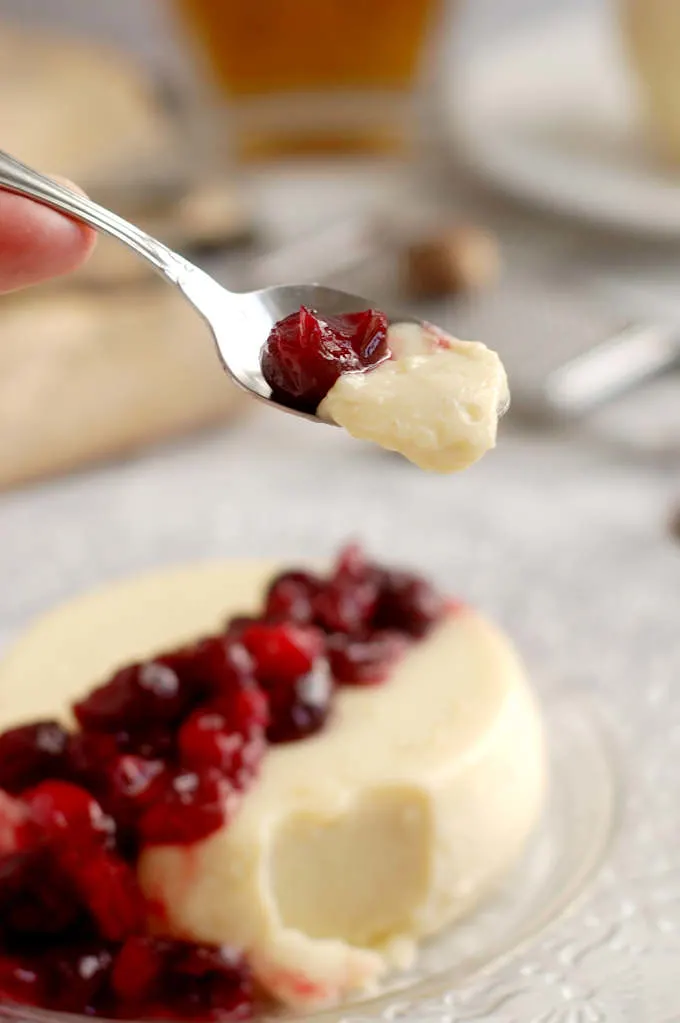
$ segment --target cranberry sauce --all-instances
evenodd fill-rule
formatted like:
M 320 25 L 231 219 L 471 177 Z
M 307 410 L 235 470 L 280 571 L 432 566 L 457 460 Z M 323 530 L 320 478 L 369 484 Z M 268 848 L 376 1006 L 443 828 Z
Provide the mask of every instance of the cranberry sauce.
M 288 316 L 274 326 L 263 348 L 261 362 L 264 377 L 276 399 L 298 410 L 313 413 L 341 375 L 350 372 L 363 372 L 371 369 L 390 356 L 387 341 L 388 320 L 384 314 L 372 309 L 360 312 L 323 318 L 309 308 L 301 307 L 299 311 Z
M 78 729 L 69 733 L 59 722 L 44 719 L 0 734 L 0 997 L 62 1011 L 135 1019 L 241 1020 L 252 1014 L 253 993 L 247 964 L 237 951 L 150 935 L 147 928 L 148 908 L 137 885 L 136 860 L 141 848 L 153 844 L 193 844 L 226 824 L 255 778 L 269 744 L 299 741 L 323 728 L 332 712 L 336 687 L 373 685 L 384 681 L 409 644 L 422 638 L 447 610 L 445 600 L 422 578 L 370 564 L 357 546 L 349 546 L 328 577 L 290 570 L 271 580 L 260 615 L 231 618 L 222 633 L 121 669 L 73 707 Z

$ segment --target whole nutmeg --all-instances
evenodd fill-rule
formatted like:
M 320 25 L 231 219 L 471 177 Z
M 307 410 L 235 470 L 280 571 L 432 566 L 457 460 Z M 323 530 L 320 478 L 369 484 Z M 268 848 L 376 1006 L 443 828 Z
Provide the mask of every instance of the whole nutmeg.
M 499 276 L 501 265 L 499 245 L 495 236 L 488 231 L 473 225 L 455 225 L 444 230 L 412 241 L 406 245 L 402 253 L 403 273 L 403 283 L 410 297 L 417 299 L 476 291 L 492 285 Z
M 680 504 L 672 510 L 669 521 L 669 529 L 671 537 L 680 543 Z

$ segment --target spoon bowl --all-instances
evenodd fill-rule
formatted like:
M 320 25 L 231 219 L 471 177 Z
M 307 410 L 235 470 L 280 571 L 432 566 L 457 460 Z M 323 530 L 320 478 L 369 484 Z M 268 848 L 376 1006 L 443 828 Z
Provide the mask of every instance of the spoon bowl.
M 188 275 L 179 282 L 180 289 L 204 317 L 211 328 L 217 349 L 224 367 L 238 385 L 250 392 L 253 397 L 299 417 L 313 421 L 335 424 L 314 413 L 300 411 L 275 400 L 263 375 L 261 365 L 262 348 L 276 323 L 305 306 L 313 309 L 322 317 L 362 311 L 372 306 L 369 299 L 340 290 L 315 284 L 278 285 L 247 293 L 236 294 L 229 292 L 203 271 Z M 390 322 L 420 322 L 401 315 Z

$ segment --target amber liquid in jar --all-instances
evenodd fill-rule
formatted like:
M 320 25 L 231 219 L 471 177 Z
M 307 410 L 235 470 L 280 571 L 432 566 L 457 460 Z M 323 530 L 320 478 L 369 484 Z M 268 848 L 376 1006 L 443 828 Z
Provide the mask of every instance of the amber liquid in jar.
M 225 99 L 237 150 L 245 157 L 301 152 L 395 150 L 407 144 L 413 128 L 414 96 L 431 31 L 441 0 L 175 0 L 181 19 L 196 43 L 200 61 Z

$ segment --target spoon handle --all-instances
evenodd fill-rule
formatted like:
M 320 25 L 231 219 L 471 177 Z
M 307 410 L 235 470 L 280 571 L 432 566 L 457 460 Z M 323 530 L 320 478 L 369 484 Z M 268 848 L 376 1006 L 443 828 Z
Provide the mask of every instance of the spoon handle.
M 119 240 L 152 264 L 157 270 L 175 284 L 190 267 L 189 263 L 162 243 L 126 220 L 86 197 L 30 168 L 0 149 L 0 187 L 28 197 L 67 214 Z

